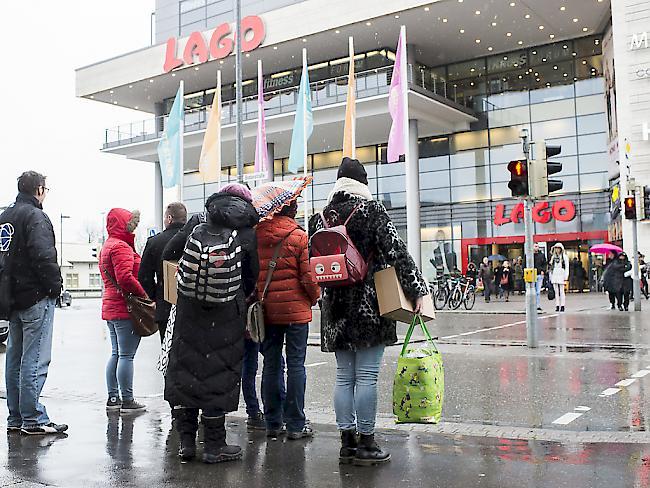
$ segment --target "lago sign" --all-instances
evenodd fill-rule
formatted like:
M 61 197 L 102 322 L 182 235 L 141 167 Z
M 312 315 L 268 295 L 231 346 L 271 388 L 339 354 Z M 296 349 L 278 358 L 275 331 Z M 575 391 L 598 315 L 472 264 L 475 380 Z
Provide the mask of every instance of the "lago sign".
M 548 201 L 537 202 L 532 209 L 532 218 L 535 222 L 543 224 L 548 223 L 553 219 L 558 221 L 567 222 L 573 220 L 576 215 L 576 209 L 574 203 L 569 200 L 558 200 L 551 205 Z M 520 223 L 524 217 L 524 206 L 523 201 L 515 204 L 510 213 L 506 216 L 506 209 L 505 205 L 501 204 L 496 205 L 494 220 L 494 224 L 498 226 L 510 223 Z
M 222 59 L 232 54 L 235 44 L 235 35 L 229 23 L 224 23 L 215 28 L 208 41 L 200 31 L 192 32 L 183 46 L 179 46 L 178 38 L 172 37 L 167 40 L 165 59 L 163 67 L 165 73 L 180 67 L 204 63 L 210 60 Z M 259 16 L 247 16 L 241 20 L 242 38 L 242 52 L 250 52 L 261 45 L 265 37 L 265 24 Z

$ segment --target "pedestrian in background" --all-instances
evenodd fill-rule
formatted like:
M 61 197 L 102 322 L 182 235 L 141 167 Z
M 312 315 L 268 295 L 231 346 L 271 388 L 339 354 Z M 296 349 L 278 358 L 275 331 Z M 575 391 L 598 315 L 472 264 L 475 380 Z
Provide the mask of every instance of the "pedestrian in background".
M 565 251 L 562 243 L 556 243 L 551 250 L 552 254 L 548 265 L 549 267 L 549 286 L 554 286 L 555 295 L 556 311 L 564 312 L 566 303 L 565 284 L 569 276 L 569 259 Z
M 164 300 L 163 262 L 162 254 L 166 245 L 171 239 L 187 222 L 187 210 L 184 204 L 180 202 L 173 202 L 167 206 L 164 216 L 164 222 L 165 230 L 158 234 L 149 238 L 144 249 L 138 275 L 138 279 L 148 296 L 156 302 L 156 308 L 155 319 L 158 325 L 161 342 L 164 338 L 165 332 L 172 304 Z
M 309 264 L 308 236 L 295 220 L 298 203 L 294 200 L 272 218 L 261 222 L 257 227 L 258 251 L 260 270 L 257 286 L 258 297 L 267 289 L 264 301 L 265 340 L 262 345 L 264 360 L 262 379 L 262 393 L 267 435 L 276 438 L 286 422 L 287 439 L 294 440 L 312 436 L 312 428 L 305 423 L 304 403 L 305 399 L 306 377 L 305 362 L 310 323 L 312 319 L 312 308 L 320 296 L 320 288 L 313 280 Z M 283 348 L 286 340 L 286 394 L 281 386 L 285 384 L 283 357 Z M 272 259 L 278 253 L 271 278 L 267 285 Z
M 141 258 L 135 250 L 135 231 L 140 219 L 140 213 L 136 210 L 132 212 L 121 208 L 113 208 L 108 213 L 106 223 L 108 238 L 101 250 L 99 258 L 99 265 L 104 285 L 104 292 L 102 296 L 102 319 L 106 320 L 112 345 L 111 355 L 106 367 L 106 381 L 108 392 L 107 410 L 118 410 L 123 413 L 135 412 L 144 410 L 145 406 L 135 400 L 133 390 L 134 360 L 141 338 L 134 330 L 124 295 L 130 293 L 139 297 L 147 297 L 147 294 L 137 279 Z
M 473 262 L 469 262 L 466 273 L 466 277 L 469 283 L 476 288 L 477 284 L 477 280 L 478 272 L 476 268 L 476 266 Z
M 499 275 L 495 275 L 495 281 L 498 285 L 500 289 L 500 295 L 505 297 L 505 301 L 508 302 L 510 294 L 513 288 L 513 276 L 509 261 L 505 261 L 501 267 Z
M 536 269 L 537 277 L 535 284 L 536 300 L 537 308 L 538 312 L 542 312 L 541 301 L 541 291 L 545 277 L 546 270 L 547 266 L 547 261 L 546 257 L 536 242 L 534 245 L 534 268 Z
M 607 254 L 607 260 L 605 264 L 601 279 L 604 291 L 608 293 L 610 304 L 610 309 L 615 310 L 617 303 L 617 299 L 619 309 L 622 310 L 622 292 L 624 268 L 623 263 L 618 261 L 615 253 L 611 252 Z
M 422 309 L 422 297 L 429 293 L 428 286 L 403 242 L 383 205 L 374 200 L 369 188 L 365 167 L 357 160 L 344 158 L 338 170 L 336 182 L 322 214 L 314 215 L 310 222 L 310 236 L 324 227 L 323 215 L 332 220 L 329 224 L 342 223 L 349 219 L 346 227 L 349 237 L 370 267 L 363 283 L 348 286 L 323 288 L 321 324 L 321 350 L 336 353 L 337 370 L 334 403 L 338 428 L 341 432 L 340 462 L 370 465 L 388 461 L 391 454 L 378 446 L 374 436 L 377 405 L 377 383 L 385 346 L 397 343 L 396 322 L 380 316 L 373 274 L 389 266 L 394 266 L 405 294 L 413 302 L 416 313 Z M 360 436 L 357 444 L 357 431 Z
M 623 264 L 623 276 L 622 285 L 620 293 L 621 299 L 618 303 L 622 302 L 624 310 L 628 312 L 630 300 L 633 294 L 633 286 L 632 269 L 632 265 L 629 260 L 627 254 L 624 252 L 618 255 L 617 260 Z
M 484 294 L 485 302 L 488 303 L 490 302 L 490 298 L 494 284 L 494 272 L 491 261 L 489 261 L 487 257 L 484 257 L 480 266 L 479 272 L 479 276 L 483 284 L 484 290 Z
M 640 277 L 641 291 L 647 300 L 650 298 L 648 287 L 647 274 L 647 266 L 645 262 L 645 256 L 639 252 L 639 267 Z
M 521 295 L 523 292 L 525 287 L 524 282 L 524 269 L 523 260 L 520 255 L 516 260 L 513 269 L 514 285 L 513 289 Z
M 57 256 L 53 227 L 42 205 L 49 191 L 45 176 L 33 171 L 26 171 L 18 179 L 18 194 L 14 203 L 0 215 L 0 253 L 4 266 L 0 278 L 6 286 L 3 290 L 1 307 L 9 320 L 9 337 L 6 352 L 5 376 L 6 380 L 6 397 L 8 410 L 7 431 L 34 435 L 63 433 L 69 426 L 51 422 L 44 405 L 40 403 L 40 396 L 47 377 L 51 356 L 55 303 L 61 292 L 62 282 Z
M 203 462 L 210 464 L 240 459 L 242 451 L 240 447 L 226 444 L 225 414 L 238 409 L 244 348 L 246 299 L 254 293 L 259 271 L 254 226 L 259 222 L 259 216 L 251 203 L 252 197 L 249 189 L 243 185 L 230 184 L 208 198 L 205 213 L 194 217 L 170 240 L 163 253 L 163 259 L 179 260 L 179 288 L 174 329 L 165 379 L 165 398 L 176 410 L 176 428 L 180 437 L 179 457 L 186 460 L 194 458 L 196 454 L 196 437 L 200 411 L 204 430 Z M 206 257 L 202 257 L 209 248 L 222 249 Z M 202 274 L 199 269 L 214 269 L 219 272 Z

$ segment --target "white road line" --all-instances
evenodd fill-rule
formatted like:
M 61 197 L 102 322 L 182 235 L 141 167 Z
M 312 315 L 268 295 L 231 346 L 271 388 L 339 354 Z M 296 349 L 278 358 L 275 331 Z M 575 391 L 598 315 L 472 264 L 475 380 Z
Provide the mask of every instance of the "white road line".
M 573 410 L 581 412 L 587 412 L 591 410 L 591 408 L 586 406 L 578 406 Z
M 650 370 L 641 370 L 631 375 L 631 378 L 642 378 L 649 374 L 650 374 Z
M 620 388 L 607 388 L 606 390 L 602 391 L 599 395 L 599 397 L 604 397 L 613 395 L 619 392 L 620 390 Z
M 463 336 L 467 336 L 477 334 L 483 332 L 496 330 L 515 326 L 524 324 L 527 322 L 524 320 L 512 323 L 486 328 L 466 332 L 447 336 L 440 337 L 440 340 L 446 340 Z M 538 319 L 541 319 L 557 317 L 560 314 L 554 314 L 552 315 L 538 316 Z
M 637 381 L 636 378 L 629 378 L 620 381 L 615 384 L 615 386 L 622 387 L 627 387 Z
M 562 425 L 566 425 L 583 415 L 583 413 L 570 412 L 563 415 L 552 422 L 554 424 Z
M 317 363 L 306 364 L 305 367 L 313 367 L 328 364 L 327 362 L 315 362 Z

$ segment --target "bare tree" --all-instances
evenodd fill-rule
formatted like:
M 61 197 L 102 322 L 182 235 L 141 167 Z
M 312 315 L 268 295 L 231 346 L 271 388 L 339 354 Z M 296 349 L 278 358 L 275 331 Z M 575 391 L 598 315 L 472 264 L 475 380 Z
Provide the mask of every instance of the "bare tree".
M 88 219 L 84 221 L 82 229 L 82 235 L 85 243 L 86 239 L 88 243 L 95 243 L 100 241 L 102 237 L 102 230 L 100 224 Z

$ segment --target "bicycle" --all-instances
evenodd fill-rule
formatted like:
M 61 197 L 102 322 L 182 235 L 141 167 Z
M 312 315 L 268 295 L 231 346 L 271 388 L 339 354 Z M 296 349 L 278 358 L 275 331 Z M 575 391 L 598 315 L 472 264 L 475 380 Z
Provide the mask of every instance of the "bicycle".
M 466 310 L 471 310 L 475 303 L 476 297 L 474 285 L 466 278 L 462 278 L 457 281 L 449 301 L 449 307 L 454 310 L 458 309 L 462 303 Z

